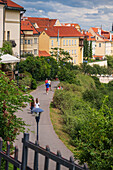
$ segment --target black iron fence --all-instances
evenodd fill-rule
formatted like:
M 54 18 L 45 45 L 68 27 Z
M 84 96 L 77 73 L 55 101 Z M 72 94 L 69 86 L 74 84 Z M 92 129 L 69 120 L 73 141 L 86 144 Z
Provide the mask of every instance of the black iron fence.
M 87 166 L 88 165 L 84 164 L 84 167 L 82 167 L 74 163 L 74 161 L 73 157 L 70 157 L 70 160 L 64 159 L 61 155 L 60 151 L 57 151 L 57 154 L 52 153 L 50 150 L 49 146 L 46 146 L 46 149 L 45 149 L 41 147 L 36 143 L 35 144 L 29 141 L 29 134 L 25 132 L 24 137 L 22 140 L 23 144 L 22 161 L 23 162 L 18 161 L 18 149 L 16 146 L 15 149 L 14 157 L 10 156 L 10 144 L 11 143 L 7 142 L 7 151 L 5 152 L 2 151 L 2 147 L 3 143 L 2 138 L 0 138 L 0 170 L 2 166 L 1 164 L 3 158 L 5 161 L 5 170 L 9 170 L 9 164 L 10 162 L 13 166 L 13 170 L 17 170 L 17 168 L 21 169 L 22 170 L 32 170 L 31 168 L 27 166 L 28 156 L 28 150 L 29 148 L 33 150 L 34 150 L 35 154 L 34 155 L 34 165 L 33 170 L 38 170 L 38 160 L 39 154 L 43 155 L 45 158 L 44 167 L 40 168 L 44 170 L 49 170 L 49 160 L 54 160 L 52 161 L 56 162 L 56 170 L 61 170 L 61 165 L 68 168 L 70 170 L 88 170 Z

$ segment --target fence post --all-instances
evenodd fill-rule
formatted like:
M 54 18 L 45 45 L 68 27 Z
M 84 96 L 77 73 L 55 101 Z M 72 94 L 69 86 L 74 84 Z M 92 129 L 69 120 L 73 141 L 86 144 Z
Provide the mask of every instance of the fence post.
M 89 170 L 88 166 L 85 162 L 84 164 L 84 168 L 85 170 Z
M 71 155 L 70 160 L 70 162 L 73 163 L 73 168 L 68 170 L 75 170 L 74 159 Z
M 38 152 L 35 151 L 34 166 L 34 170 L 38 170 Z M 37 142 L 36 140 L 35 145 L 39 146 L 38 141 Z
M 49 159 L 46 155 L 45 160 L 44 170 L 48 170 L 49 166 Z M 50 149 L 48 145 L 46 147 L 46 151 L 50 152 Z
M 3 142 L 2 138 L 0 136 L 0 152 L 2 152 L 2 148 Z M 1 168 L 1 160 L 2 158 L 0 154 L 0 156 L 0 170 Z
M 56 166 L 56 170 L 60 170 L 61 165 L 60 167 L 60 163 L 57 162 Z M 60 151 L 57 151 L 57 156 L 60 157 L 61 157 L 61 155 Z
M 18 149 L 16 145 L 15 150 L 14 159 L 17 160 L 18 160 Z M 17 166 L 16 168 L 15 164 L 13 170 L 17 170 Z
M 28 148 L 26 145 L 25 147 L 25 143 L 29 141 L 29 134 L 28 133 L 24 133 L 24 138 L 22 139 L 23 145 L 22 159 L 22 170 L 26 170 L 27 164 Z
M 6 155 L 8 155 L 9 157 L 10 153 L 10 144 L 8 140 L 7 142 L 7 148 Z M 9 162 L 7 160 L 6 163 L 5 170 L 8 170 Z

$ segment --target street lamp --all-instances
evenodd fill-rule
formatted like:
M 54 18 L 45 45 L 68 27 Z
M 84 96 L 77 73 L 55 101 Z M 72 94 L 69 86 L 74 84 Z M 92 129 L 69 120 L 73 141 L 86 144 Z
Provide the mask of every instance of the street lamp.
M 38 134 L 38 128 L 39 130 L 38 126 L 40 118 L 41 113 L 45 110 L 43 110 L 40 108 L 34 108 L 32 111 L 36 113 L 35 116 L 36 121 L 37 125 L 37 138 L 36 138 L 38 142 L 39 135 Z

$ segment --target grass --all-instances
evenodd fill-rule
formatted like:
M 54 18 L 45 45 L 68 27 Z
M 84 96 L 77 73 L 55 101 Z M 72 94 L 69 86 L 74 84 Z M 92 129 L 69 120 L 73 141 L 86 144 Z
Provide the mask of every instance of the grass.
M 55 108 L 52 107 L 52 105 L 51 103 L 50 110 L 50 115 L 51 121 L 53 125 L 53 127 L 60 140 L 61 140 L 70 151 L 74 153 L 74 148 L 70 143 L 70 136 L 64 131 L 63 124 L 64 126 L 63 121 L 62 115 L 61 115 L 59 110 Z

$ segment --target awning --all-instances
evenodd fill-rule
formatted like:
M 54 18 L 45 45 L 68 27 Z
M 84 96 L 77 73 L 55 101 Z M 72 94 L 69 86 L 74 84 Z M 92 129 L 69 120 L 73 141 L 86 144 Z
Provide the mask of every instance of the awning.
M 0 55 L 0 60 L 1 58 L 0 63 L 15 63 L 20 62 L 20 58 L 19 60 L 18 58 L 13 56 L 9 54 L 5 54 L 1 56 Z

